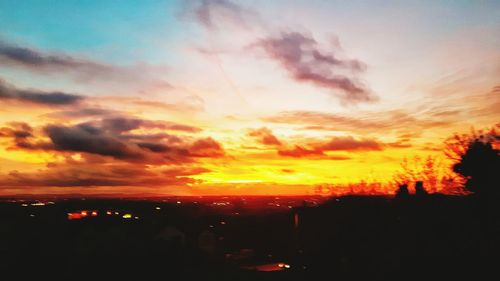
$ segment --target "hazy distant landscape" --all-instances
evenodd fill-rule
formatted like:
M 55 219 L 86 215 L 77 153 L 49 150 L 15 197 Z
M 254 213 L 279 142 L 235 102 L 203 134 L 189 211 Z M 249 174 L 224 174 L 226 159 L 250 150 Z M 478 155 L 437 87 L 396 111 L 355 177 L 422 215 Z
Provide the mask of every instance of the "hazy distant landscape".
M 223 280 L 268 280 L 283 279 L 294 280 L 331 275 L 344 280 L 401 280 L 419 280 L 423 278 L 452 278 L 461 280 L 484 277 L 489 264 L 500 256 L 500 210 L 497 204 L 488 205 L 491 216 L 482 217 L 485 206 L 474 197 L 431 195 L 424 198 L 395 199 L 391 197 L 355 196 L 332 198 L 304 197 L 182 197 L 151 200 L 145 199 L 65 199 L 36 201 L 5 199 L 0 203 L 2 247 L 2 273 L 13 278 L 36 278 L 40 276 L 54 276 L 76 280 L 85 280 L 97 275 L 101 278 L 117 278 L 121 280 L 153 279 L 166 274 L 171 278 L 188 279 L 203 278 Z M 71 214 L 86 214 L 76 218 Z

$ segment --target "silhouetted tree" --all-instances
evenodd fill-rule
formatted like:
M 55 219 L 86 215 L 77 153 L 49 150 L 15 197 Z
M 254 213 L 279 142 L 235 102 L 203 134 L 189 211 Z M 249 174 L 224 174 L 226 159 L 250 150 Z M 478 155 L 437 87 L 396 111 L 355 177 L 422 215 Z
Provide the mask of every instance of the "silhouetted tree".
M 412 184 L 420 181 L 422 185 L 419 191 L 423 195 L 422 191 L 426 193 L 444 192 L 449 193 L 456 185 L 453 178 L 452 172 L 443 163 L 438 157 L 428 156 L 425 159 L 418 156 L 414 156 L 412 159 L 404 158 L 400 165 L 401 169 L 394 174 L 394 181 L 399 186 L 405 184 L 408 186 L 415 187 L 417 186 Z M 417 193 L 416 187 L 413 190 Z
M 456 161 L 452 169 L 466 180 L 465 187 L 470 191 L 481 195 L 494 193 L 499 194 L 500 190 L 497 186 L 500 175 L 500 150 L 494 147 L 499 145 L 500 136 L 496 131 L 494 128 L 486 132 L 482 131 L 474 131 L 470 134 L 455 135 L 446 142 L 446 154 L 452 159 Z M 500 124 L 496 126 L 500 127 Z

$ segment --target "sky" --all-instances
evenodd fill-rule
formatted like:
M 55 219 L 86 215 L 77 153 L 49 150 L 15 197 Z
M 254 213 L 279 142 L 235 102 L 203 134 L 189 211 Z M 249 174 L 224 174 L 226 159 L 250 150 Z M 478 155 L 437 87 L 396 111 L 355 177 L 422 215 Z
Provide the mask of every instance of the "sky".
M 0 195 L 25 194 L 80 194 L 251 195 L 283 195 L 314 194 L 320 185 L 334 188 L 366 181 L 390 186 L 404 159 L 433 157 L 445 166 L 449 164 L 443 156 L 443 142 L 455 133 L 467 133 L 473 128 L 488 128 L 500 124 L 500 3 L 496 1 L 236 1 L 226 0 L 168 1 L 151 0 L 137 1 L 27 1 L 0 0 Z

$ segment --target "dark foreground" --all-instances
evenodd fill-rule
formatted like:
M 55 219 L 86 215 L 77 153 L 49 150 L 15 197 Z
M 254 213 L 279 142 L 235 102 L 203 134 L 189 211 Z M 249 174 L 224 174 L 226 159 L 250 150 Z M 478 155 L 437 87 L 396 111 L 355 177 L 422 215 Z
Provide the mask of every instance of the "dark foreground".
M 82 280 L 380 280 L 500 280 L 500 201 L 492 198 L 429 196 L 421 198 L 412 197 L 399 200 L 383 197 L 344 197 L 322 202 L 317 198 L 269 197 L 253 198 L 170 198 L 163 200 L 83 200 L 79 199 L 30 201 L 22 200 L 3 200 L 0 204 L 0 271 L 3 280 L 21 280 L 46 277 L 52 279 Z

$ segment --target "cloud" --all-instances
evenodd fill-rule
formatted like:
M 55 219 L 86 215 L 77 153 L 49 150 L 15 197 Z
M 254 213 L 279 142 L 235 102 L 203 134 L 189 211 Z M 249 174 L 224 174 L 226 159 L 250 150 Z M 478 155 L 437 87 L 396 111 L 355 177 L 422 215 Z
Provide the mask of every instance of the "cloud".
M 13 122 L 6 124 L 9 126 L 0 128 L 0 137 L 6 138 L 12 138 L 14 142 L 16 147 L 26 147 L 29 140 L 29 138 L 33 137 L 33 131 L 32 127 L 28 124 L 23 122 Z
M 85 69 L 88 71 L 96 71 L 100 72 L 108 69 L 107 67 L 93 62 L 77 59 L 69 56 L 58 54 L 60 55 L 49 55 L 33 49 L 22 47 L 2 41 L 0 41 L 0 60 L 4 63 L 14 64 L 31 68 L 56 68 L 60 69 L 77 68 Z
M 118 111 L 100 108 L 94 107 L 84 107 L 86 108 L 81 108 L 58 111 L 52 112 L 45 115 L 50 118 L 63 119 L 74 119 L 90 117 L 97 117 L 117 115 L 121 114 L 123 112 Z
M 328 155 L 322 150 L 318 148 L 307 148 L 303 146 L 299 145 L 295 145 L 292 149 L 278 149 L 278 155 L 286 157 L 300 158 L 304 158 L 324 160 L 348 160 L 352 157 L 341 155 Z
M 197 133 L 201 131 L 201 129 L 196 127 L 191 126 L 172 122 L 144 120 L 145 119 L 122 117 L 116 117 L 114 118 L 106 118 L 101 120 L 100 122 L 103 129 L 119 133 L 141 128 L 149 129 L 158 128 L 156 129 L 179 131 L 194 133 Z
M 279 148 L 277 152 L 281 156 L 299 158 L 324 159 L 335 160 L 344 160 L 351 159 L 351 157 L 343 155 L 329 155 L 328 152 L 335 151 L 351 152 L 358 151 L 378 151 L 383 150 L 387 145 L 374 139 L 363 138 L 361 139 L 357 139 L 350 136 L 346 136 L 344 137 L 333 137 L 327 140 L 318 141 L 304 144 L 296 144 L 291 148 L 287 148 L 283 147 Z
M 170 144 L 183 143 L 186 141 L 184 139 L 178 136 L 170 134 L 164 133 L 150 133 L 148 134 L 120 134 L 120 138 L 123 139 L 134 141 L 143 142 L 152 142 L 165 141 Z
M 352 137 L 348 136 L 346 137 L 332 137 L 329 141 L 318 146 L 315 148 L 324 151 L 367 151 L 382 150 L 382 145 L 377 141 L 373 139 L 355 139 Z
M 64 72 L 66 71 L 77 72 L 86 79 L 109 75 L 117 70 L 112 66 L 90 60 L 78 58 L 62 54 L 50 54 L 31 48 L 23 47 L 0 40 L 0 62 L 7 65 L 12 66 L 21 67 L 26 69 L 40 72 L 44 71 L 57 72 Z
M 444 127 L 449 125 L 457 121 L 452 119 L 445 119 L 443 115 L 438 117 L 433 115 L 433 111 L 429 111 L 425 113 L 416 112 L 408 113 L 401 110 L 387 110 L 389 111 L 371 112 L 360 112 L 355 116 L 350 116 L 324 112 L 312 111 L 284 111 L 261 119 L 266 122 L 296 125 L 300 125 L 302 130 L 326 131 L 347 131 L 356 133 L 363 132 L 372 132 L 375 130 L 391 133 L 393 131 L 408 131 L 410 127 L 413 135 L 418 135 L 422 130 L 431 128 Z
M 128 144 L 111 135 L 106 134 L 100 129 L 87 124 L 80 124 L 80 125 L 69 127 L 58 125 L 50 125 L 44 128 L 45 132 L 50 139 L 55 150 L 63 151 L 84 152 L 106 156 L 110 156 L 117 159 L 128 160 L 144 160 L 146 155 L 137 147 Z
M 37 104 L 35 105 L 54 106 L 73 105 L 82 101 L 84 97 L 79 95 L 71 94 L 60 92 L 46 92 L 38 90 L 32 89 L 18 89 L 13 86 L 8 84 L 0 79 L 0 101 L 12 101 L 26 103 Z
M 24 138 L 22 139 L 27 138 L 32 136 L 33 129 L 32 128 L 29 124 L 22 122 L 9 122 L 7 127 L 0 128 L 0 137 L 5 137 Z
M 220 157 L 224 156 L 224 151 L 221 145 L 211 138 L 198 139 L 190 144 L 183 144 L 187 142 L 178 137 L 166 134 L 140 135 L 121 135 L 121 133 L 136 128 L 136 123 L 114 123 L 111 125 L 103 122 L 101 127 L 97 127 L 88 123 L 83 123 L 75 126 L 69 127 L 57 125 L 50 125 L 45 128 L 45 132 L 50 139 L 53 145 L 55 150 L 64 151 L 82 152 L 112 157 L 117 159 L 134 162 L 139 162 L 155 164 L 168 163 L 172 164 L 193 162 L 192 158 L 201 157 Z
M 212 138 L 203 138 L 193 139 L 193 137 L 184 135 L 178 136 L 157 131 L 151 132 L 150 129 L 171 130 L 169 129 L 193 132 L 199 132 L 189 127 L 185 127 L 175 123 L 146 120 L 135 118 L 115 118 L 87 122 L 71 125 L 50 124 L 43 127 L 41 136 L 33 136 L 33 130 L 27 124 L 5 127 L 0 129 L 0 136 L 13 139 L 13 146 L 9 149 L 36 150 L 59 152 L 65 155 L 77 153 L 106 157 L 116 160 L 127 162 L 141 163 L 153 165 L 195 163 L 197 158 L 212 158 L 223 157 L 225 153 L 222 145 Z M 139 135 L 130 131 L 139 128 L 143 129 Z
M 250 130 L 248 134 L 249 136 L 259 138 L 259 142 L 266 145 L 281 145 L 281 143 L 278 139 L 272 132 L 270 129 L 263 127 L 264 128 L 254 129 Z
M 218 25 L 224 22 L 227 22 L 232 25 L 236 25 L 242 27 L 248 27 L 247 21 L 247 17 L 252 14 L 249 10 L 247 10 L 232 2 L 227 0 L 201 0 L 197 2 L 193 8 L 193 14 L 196 20 L 203 26 L 208 29 L 216 29 Z
M 306 125 L 303 129 L 318 130 L 352 130 L 380 128 L 385 125 L 377 120 L 371 120 L 364 117 L 354 117 L 344 116 L 337 114 L 313 111 L 284 111 L 274 115 L 265 117 L 264 116 L 263 121 L 274 123 L 276 123 Z
M 103 164 L 75 163 L 71 163 L 55 164 L 46 169 L 30 173 L 25 173 L 16 171 L 12 171 L 4 175 L 0 175 L 0 187 L 75 187 L 120 186 L 132 186 L 136 187 L 140 186 L 160 188 L 164 186 L 183 185 L 199 182 L 189 176 L 191 176 L 209 172 L 209 170 L 201 167 L 179 167 L 154 170 L 150 169 L 146 166 L 126 163 L 107 163 Z
M 49 52 L 29 47 L 20 46 L 0 39 L 0 66 L 4 66 L 20 68 L 38 74 L 58 74 L 72 77 L 76 82 L 83 83 L 97 82 L 102 86 L 112 86 L 123 91 L 155 92 L 169 90 L 175 88 L 162 78 L 161 74 L 167 72 L 167 67 L 160 65 L 155 66 L 140 62 L 130 65 L 115 65 L 96 60 L 68 55 L 56 52 Z
M 397 140 L 399 141 L 388 143 L 386 144 L 389 146 L 395 148 L 408 148 L 413 146 L 412 144 L 407 141 L 409 140 Z
M 321 156 L 325 156 L 324 152 L 320 150 L 304 148 L 304 147 L 297 145 L 296 145 L 291 149 L 282 149 L 278 150 L 278 154 L 282 156 L 292 157 L 297 158 L 309 157 L 314 156 L 312 157 Z
M 351 60 L 339 59 L 332 53 L 327 53 L 320 50 L 317 42 L 311 37 L 298 32 L 283 32 L 278 36 L 261 39 L 253 45 L 263 48 L 270 57 L 277 61 L 287 70 L 291 77 L 300 82 L 306 82 L 324 88 L 329 89 L 333 95 L 339 98 L 343 103 L 352 104 L 363 102 L 373 102 L 379 99 L 358 80 L 355 74 L 365 70 L 365 64 L 357 60 Z
M 224 150 L 221 144 L 209 137 L 208 138 L 200 139 L 194 142 L 189 148 L 189 154 L 194 157 L 208 157 L 215 158 L 224 156 Z

